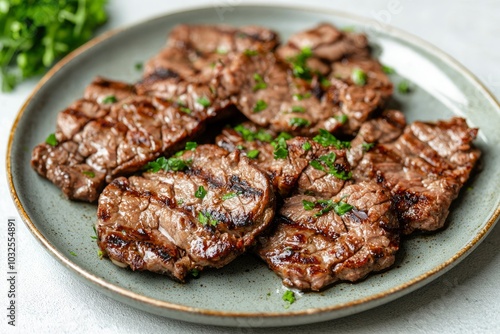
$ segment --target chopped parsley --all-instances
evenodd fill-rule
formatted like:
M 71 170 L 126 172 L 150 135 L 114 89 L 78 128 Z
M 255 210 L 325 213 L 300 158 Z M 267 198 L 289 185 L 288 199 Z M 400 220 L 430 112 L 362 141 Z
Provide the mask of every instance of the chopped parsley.
M 330 81 L 327 78 L 323 77 L 322 76 L 320 83 L 322 87 L 327 88 L 331 86 L 331 85 Z
M 208 108 L 211 104 L 210 100 L 206 97 L 205 96 L 198 98 L 196 101 L 197 103 L 201 105 L 205 108 Z
M 228 50 L 222 48 L 218 48 L 216 51 L 217 54 L 224 55 L 228 53 Z
M 180 198 L 176 200 L 176 204 L 178 205 L 182 205 L 184 202 L 185 201 L 181 198 Z
M 291 111 L 293 113 L 305 113 L 306 110 L 305 107 L 301 106 L 292 106 Z
M 402 80 L 398 85 L 398 89 L 399 93 L 403 94 L 407 94 L 409 93 L 411 89 L 410 90 L 410 85 L 409 81 L 405 80 Z
M 139 62 L 138 61 L 135 65 L 135 69 L 139 71 L 142 70 L 143 66 L 143 63 Z
M 182 112 L 187 114 L 191 114 L 192 112 L 192 110 L 186 107 L 180 106 L 179 109 Z
M 318 212 L 313 216 L 318 217 L 319 217 L 329 212 L 334 209 L 335 209 L 335 203 L 331 200 L 319 200 L 315 203 L 321 207 L 320 211 Z
M 276 140 L 271 143 L 272 147 L 273 145 L 274 150 L 273 155 L 274 153 L 274 159 L 286 159 L 288 156 L 288 148 L 286 143 L 286 139 L 284 137 L 280 137 L 276 142 Z
M 351 78 L 354 83 L 358 86 L 364 86 L 367 82 L 368 77 L 367 76 L 366 72 L 359 68 L 354 68 L 351 74 Z
M 335 116 L 335 119 L 341 124 L 345 124 L 348 120 L 348 116 L 344 114 L 339 115 Z
M 247 152 L 247 157 L 253 159 L 257 158 L 260 153 L 261 152 L 257 149 L 253 149 L 255 150 L 249 150 L 251 151 Z
M 334 208 L 334 211 L 339 215 L 343 215 L 348 212 L 352 210 L 355 207 L 345 202 L 342 201 L 338 202 Z
M 362 150 L 366 152 L 367 152 L 372 149 L 375 145 L 375 143 L 371 143 L 363 142 L 362 145 Z
M 258 51 L 250 49 L 246 49 L 243 53 L 245 55 L 251 57 L 249 56 L 254 56 L 258 55 Z
M 191 269 L 189 272 L 190 275 L 195 278 L 198 278 L 200 274 L 200 271 L 198 269 L 194 268 L 195 269 Z
M 303 200 L 302 203 L 305 210 L 309 211 L 313 209 L 314 209 L 316 204 L 313 202 L 305 200 Z
M 294 94 L 293 96 L 296 100 L 300 101 L 304 99 L 309 98 L 312 96 L 310 92 L 308 92 L 304 94 Z
M 309 151 L 312 147 L 312 146 L 310 142 L 306 142 L 302 145 L 302 149 L 305 151 Z
M 268 107 L 267 103 L 264 100 L 260 99 L 256 102 L 256 103 L 253 109 L 253 112 L 256 113 L 260 112 L 264 110 Z
M 102 101 L 103 104 L 109 104 L 117 102 L 117 100 L 115 96 L 113 95 L 108 95 L 110 96 L 106 96 Z
M 287 306 L 286 304 L 285 308 L 291 307 L 289 306 L 294 303 L 296 300 L 294 292 L 290 290 L 288 290 L 283 294 L 282 299 L 283 301 L 287 302 Z
M 323 171 L 336 177 L 343 180 L 347 180 L 351 178 L 352 174 L 351 172 L 347 172 L 341 168 L 339 164 L 335 164 L 336 154 L 332 152 L 331 153 L 321 156 L 316 160 L 311 160 L 310 165 L 315 169 Z M 323 166 L 324 163 L 328 168 L 328 169 Z
M 77 257 L 77 254 L 75 252 L 71 251 L 69 251 L 70 255 Z
M 97 254 L 100 260 L 101 259 L 102 259 L 104 255 L 104 252 L 102 250 L 98 250 L 97 253 Z
M 235 147 L 239 150 L 243 150 L 246 148 L 242 145 L 238 145 Z
M 395 69 L 391 67 L 386 65 L 382 65 L 382 69 L 385 74 L 392 74 L 396 73 Z
M 195 142 L 187 142 L 185 146 L 185 150 L 189 150 L 193 151 L 197 148 L 198 144 Z
M 93 178 L 95 177 L 95 173 L 92 171 L 82 171 L 82 174 L 88 177 L 89 178 Z
M 323 129 L 320 129 L 318 135 L 313 138 L 314 141 L 320 144 L 325 147 L 332 146 L 333 146 L 338 149 L 349 148 L 350 148 L 350 142 L 337 140 L 337 138 L 327 131 Z
M 51 146 L 56 146 L 58 145 L 58 141 L 54 133 L 52 133 L 46 138 L 45 142 Z
M 307 61 L 312 55 L 312 51 L 310 47 L 306 47 L 301 49 L 300 53 L 293 57 L 289 59 L 292 68 L 293 76 L 303 79 L 308 80 L 312 79 L 312 73 L 311 69 L 307 67 Z
M 262 77 L 262 76 L 257 73 L 255 73 L 253 77 L 256 83 L 253 87 L 253 91 L 255 92 L 262 89 L 266 89 L 267 87 L 267 85 Z
M 208 225 L 215 226 L 217 225 L 218 221 L 212 217 L 212 216 L 210 213 L 206 212 L 205 213 L 199 212 L 198 217 L 199 222 L 204 226 Z
M 291 118 L 289 121 L 290 126 L 302 127 L 306 127 L 310 125 L 310 121 L 306 119 L 302 118 Z
M 235 125 L 234 130 L 240 134 L 245 141 L 251 141 L 258 140 L 264 142 L 271 142 L 273 139 L 272 135 L 262 129 L 260 129 L 256 132 L 254 132 L 240 124 L 236 126 Z
M 223 201 L 225 201 L 232 198 L 236 197 L 238 194 L 231 192 L 232 193 L 228 193 L 224 195 L 221 197 Z
M 184 160 L 174 157 L 167 159 L 164 157 L 160 157 L 153 161 L 147 163 L 143 168 L 143 170 L 155 173 L 162 169 L 166 171 L 168 170 L 177 171 L 182 171 L 186 169 L 192 163 L 192 159 Z
M 91 226 L 93 227 L 94 235 L 93 235 L 90 237 L 94 240 L 97 240 L 98 238 L 96 229 L 95 225 Z
M 199 186 L 195 193 L 195 197 L 201 199 L 202 199 L 206 196 L 207 192 L 203 186 Z

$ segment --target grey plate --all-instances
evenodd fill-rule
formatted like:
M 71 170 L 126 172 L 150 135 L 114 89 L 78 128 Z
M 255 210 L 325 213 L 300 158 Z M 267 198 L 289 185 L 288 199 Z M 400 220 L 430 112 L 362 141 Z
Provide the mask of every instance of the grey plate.
M 253 327 L 305 324 L 341 317 L 368 309 L 393 300 L 426 284 L 454 266 L 479 244 L 493 227 L 500 212 L 500 178 L 497 166 L 500 166 L 500 141 L 497 127 L 500 122 L 500 107 L 488 91 L 465 69 L 447 55 L 414 37 L 390 27 L 343 13 L 302 8 L 240 6 L 228 8 L 203 8 L 166 15 L 116 32 L 108 33 L 90 42 L 60 62 L 43 78 L 19 113 L 12 130 L 8 148 L 7 167 L 12 196 L 23 219 L 35 237 L 49 252 L 79 278 L 111 297 L 146 311 L 169 317 L 198 323 Z M 368 34 L 382 62 L 391 66 L 414 84 L 413 93 L 403 96 L 396 93 L 393 104 L 405 112 L 409 120 L 431 120 L 459 115 L 466 117 L 470 125 L 481 128 L 478 144 L 484 153 L 484 170 L 474 178 L 453 204 L 447 229 L 435 235 L 411 238 L 404 243 L 396 264 L 392 270 L 372 276 L 357 284 L 338 284 L 321 293 L 308 293 L 300 296 L 290 308 L 286 309 L 281 298 L 284 291 L 279 278 L 252 256 L 244 256 L 223 269 L 204 272 L 201 278 L 184 285 L 176 283 L 162 276 L 121 269 L 106 260 L 98 260 L 96 244 L 91 238 L 96 209 L 94 205 L 71 202 L 63 198 L 58 189 L 38 176 L 30 167 L 30 150 L 53 132 L 57 113 L 82 94 L 84 87 L 97 75 L 128 81 L 136 81 L 140 76 L 134 65 L 154 55 L 164 44 L 167 33 L 174 26 L 181 23 L 223 23 L 235 25 L 256 24 L 275 28 L 285 40 L 290 34 L 324 21 L 341 26 L 352 26 Z M 393 76 L 393 81 L 397 83 L 402 77 Z

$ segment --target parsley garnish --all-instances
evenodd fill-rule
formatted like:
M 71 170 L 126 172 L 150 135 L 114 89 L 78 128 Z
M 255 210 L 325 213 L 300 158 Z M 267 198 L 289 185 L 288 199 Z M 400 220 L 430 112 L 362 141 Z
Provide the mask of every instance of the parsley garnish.
M 143 63 L 139 62 L 138 61 L 135 65 L 135 69 L 139 71 L 142 70 L 143 66 Z
M 330 81 L 326 78 L 322 77 L 324 78 L 321 78 L 321 82 L 320 82 L 322 87 L 327 88 L 331 86 L 331 85 Z
M 409 81 L 405 80 L 402 80 L 398 85 L 398 90 L 401 94 L 405 94 L 409 93 L 411 89 L 410 90 L 410 85 Z
M 319 217 L 329 212 L 335 208 L 335 202 L 334 204 L 332 200 L 320 200 L 316 201 L 316 204 L 321 206 L 321 210 L 314 215 L 315 217 Z
M 117 102 L 117 100 L 115 96 L 113 95 L 108 95 L 110 96 L 106 96 L 102 101 L 103 104 L 109 104 Z
M 268 107 L 267 103 L 263 100 L 259 99 L 256 103 L 253 109 L 253 112 L 256 113 L 260 112 L 264 110 Z
M 203 186 L 199 186 L 195 193 L 195 197 L 201 199 L 202 199 L 206 196 L 207 192 Z
M 102 259 L 104 255 L 104 252 L 102 250 L 98 250 L 97 253 L 97 254 L 100 260 L 101 259 Z
M 319 217 L 333 210 L 337 214 L 341 216 L 354 209 L 354 206 L 342 201 L 337 202 L 333 202 L 330 198 L 330 200 L 318 200 L 315 202 L 304 200 L 302 202 L 305 211 L 310 211 L 318 206 L 322 209 L 313 215 L 315 217 Z
M 77 254 L 75 252 L 71 251 L 68 252 L 73 256 L 77 257 Z
M 83 174 L 89 178 L 93 178 L 95 177 L 95 173 L 92 171 L 82 171 L 82 175 Z
M 360 86 L 364 86 L 367 82 L 368 77 L 367 76 L 366 72 L 359 68 L 354 68 L 356 69 L 353 69 L 351 76 L 352 81 L 357 85 Z
M 310 47 L 306 47 L 301 49 L 300 53 L 290 59 L 289 60 L 292 67 L 292 71 L 294 76 L 302 79 L 309 80 L 312 78 L 312 72 L 307 66 L 307 61 L 312 55 L 312 51 Z
M 196 101 L 197 103 L 201 105 L 205 108 L 208 108 L 211 104 L 210 100 L 206 97 L 205 96 L 198 98 Z
M 375 146 L 375 143 L 369 143 L 363 142 L 362 145 L 362 150 L 366 152 L 367 152 Z
M 262 76 L 257 73 L 255 73 L 253 77 L 256 83 L 253 87 L 253 91 L 255 92 L 259 90 L 267 88 L 267 85 L 262 77 Z
M 228 53 L 228 50 L 220 48 L 219 47 L 216 51 L 217 54 L 224 55 Z
M 255 150 L 249 150 L 251 151 L 247 152 L 247 157 L 253 159 L 257 158 L 260 153 L 261 152 L 257 149 L 253 149 Z
M 288 290 L 283 294 L 282 299 L 283 301 L 287 302 L 287 306 L 286 304 L 285 308 L 291 307 L 289 306 L 294 303 L 296 300 L 294 292 L 290 290 Z
M 332 146 L 333 146 L 338 149 L 349 148 L 350 148 L 350 142 L 337 140 L 337 138 L 327 131 L 323 129 L 320 129 L 318 135 L 313 138 L 314 141 L 320 144 L 325 147 Z
M 302 146 L 302 147 L 304 151 L 308 151 L 310 150 L 312 146 L 310 142 L 305 142 Z
M 345 202 L 342 201 L 338 202 L 334 208 L 334 211 L 339 215 L 343 215 L 348 212 L 352 210 L 355 207 Z
M 336 120 L 341 124 L 345 124 L 348 120 L 348 119 L 347 115 L 343 114 L 340 115 L 336 116 L 335 115 Z
M 302 202 L 304 209 L 308 211 L 314 209 L 315 207 L 315 203 L 310 201 L 304 200 Z
M 292 106 L 291 111 L 293 113 L 305 113 L 306 109 L 302 106 Z
M 206 212 L 205 213 L 199 212 L 198 217 L 199 222 L 204 226 L 208 225 L 215 226 L 217 225 L 218 221 L 214 219 L 210 213 Z
M 180 106 L 179 109 L 182 112 L 187 114 L 191 114 L 192 112 L 192 110 L 186 107 Z
M 238 145 L 235 147 L 239 150 L 243 150 L 246 148 L 242 145 Z
M 235 125 L 234 130 L 240 134 L 245 141 L 251 141 L 258 140 L 264 142 L 271 142 L 273 139 L 271 135 L 262 129 L 260 129 L 256 132 L 251 131 L 250 129 L 246 128 L 241 124 L 240 124 L 236 126 Z
M 244 55 L 249 56 L 254 56 L 258 55 L 258 51 L 249 49 L 246 49 L 243 53 Z
M 304 94 L 294 94 L 293 96 L 296 100 L 300 101 L 306 98 L 310 98 L 312 96 L 311 93 L 308 92 Z
M 277 140 L 278 141 L 274 141 L 270 144 L 273 146 L 274 150 L 274 158 L 277 159 L 284 159 L 288 157 L 288 151 L 286 141 L 284 137 L 282 137 Z
M 310 121 L 306 119 L 302 118 L 291 118 L 289 121 L 290 126 L 302 127 L 306 127 L 310 125 Z
M 382 65 L 382 69 L 384 73 L 389 74 L 394 74 L 396 71 L 391 67 L 386 65 Z
M 95 225 L 91 226 L 93 227 L 94 235 L 90 237 L 94 240 L 97 240 L 98 238 L 96 229 Z
M 224 195 L 221 197 L 223 201 L 225 201 L 232 198 L 236 197 L 237 195 L 236 193 L 230 192 L 232 193 L 228 193 Z
M 199 277 L 200 273 L 200 271 L 198 269 L 194 268 L 195 269 L 191 269 L 189 273 L 190 273 L 191 276 L 195 278 Z
M 352 174 L 351 172 L 347 172 L 344 170 L 339 170 L 339 166 L 335 164 L 336 154 L 332 152 L 326 155 L 319 157 L 318 160 L 311 160 L 310 165 L 315 169 L 323 171 L 336 177 L 343 180 L 347 180 L 351 178 Z M 321 163 L 322 161 L 328 168 L 327 170 Z
M 187 160 L 183 160 L 178 158 L 172 157 L 168 159 L 164 157 L 160 157 L 153 161 L 147 163 L 143 168 L 143 170 L 156 173 L 161 169 L 165 170 L 180 171 L 184 170 L 192 163 L 191 159 Z
M 198 144 L 195 142 L 187 142 L 185 146 L 185 150 L 189 150 L 193 151 L 197 148 Z
M 58 141 L 54 133 L 52 133 L 46 138 L 45 142 L 51 146 L 56 146 L 58 145 Z

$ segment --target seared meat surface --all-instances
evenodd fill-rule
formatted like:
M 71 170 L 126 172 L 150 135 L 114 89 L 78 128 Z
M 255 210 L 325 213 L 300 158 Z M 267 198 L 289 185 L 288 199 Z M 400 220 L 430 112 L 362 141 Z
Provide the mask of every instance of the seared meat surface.
M 168 274 L 182 281 L 187 273 L 192 269 L 201 270 L 206 267 L 219 268 L 230 262 L 253 244 L 255 239 L 269 224 L 274 215 L 275 201 L 273 189 L 266 176 L 237 151 L 232 153 L 213 145 L 202 145 L 192 150 L 187 150 L 173 158 L 186 164 L 183 170 L 150 172 L 128 178 L 121 177 L 116 179 L 105 188 L 99 199 L 97 228 L 100 248 L 114 261 L 129 266 L 134 270 L 146 270 Z

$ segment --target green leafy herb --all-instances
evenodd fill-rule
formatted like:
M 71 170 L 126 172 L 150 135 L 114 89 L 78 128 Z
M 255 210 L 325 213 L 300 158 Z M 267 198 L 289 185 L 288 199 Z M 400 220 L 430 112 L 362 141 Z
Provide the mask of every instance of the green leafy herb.
M 255 73 L 253 77 L 256 83 L 253 88 L 254 93 L 255 92 L 259 90 L 267 88 L 267 85 L 262 77 L 262 76 L 257 73 Z
M 275 139 L 275 141 L 277 141 L 281 139 L 282 138 L 286 140 L 292 139 L 293 137 L 292 135 L 286 132 L 281 132 Z
M 69 251 L 70 255 L 75 256 L 73 257 L 77 257 L 77 254 L 75 252 L 71 251 Z
M 23 79 L 41 74 L 51 67 L 54 62 L 90 39 L 95 29 L 107 20 L 105 9 L 106 0 L 85 1 L 81 0 L 36 1 L 0 0 L 0 75 L 2 83 L 2 92 L 10 91 Z
M 186 107 L 181 107 L 183 106 L 179 107 L 179 110 L 184 113 L 189 114 L 193 113 L 192 112 L 192 110 Z
M 305 113 L 306 110 L 305 107 L 301 106 L 292 106 L 291 111 L 293 113 Z
M 199 212 L 198 217 L 199 222 L 204 226 L 208 225 L 215 226 L 217 225 L 218 221 L 214 219 L 210 213 L 206 212 L 205 213 Z
M 253 109 L 253 112 L 256 113 L 260 112 L 264 110 L 268 107 L 267 103 L 263 100 L 259 99 L 256 103 Z
M 364 86 L 367 82 L 368 77 L 367 76 L 366 72 L 359 68 L 354 68 L 351 74 L 351 78 L 354 83 L 359 86 Z
M 354 207 L 351 205 L 342 201 L 340 201 L 335 205 L 334 210 L 338 215 L 343 215 L 348 212 L 352 210 Z
M 309 151 L 312 147 L 311 143 L 309 142 L 305 142 L 302 146 L 303 150 L 305 151 Z
M 102 98 L 102 102 L 103 104 L 107 104 L 116 103 L 117 102 L 117 98 L 113 95 L 108 95 L 110 96 L 106 96 L 103 100 Z
M 304 99 L 309 98 L 312 96 L 311 93 L 308 92 L 304 94 L 294 94 L 293 96 L 296 100 L 300 101 Z
M 329 212 L 335 208 L 335 203 L 331 200 L 319 200 L 315 203 L 321 206 L 321 210 L 314 215 L 315 217 L 319 217 Z
M 274 153 L 274 159 L 286 159 L 288 156 L 288 148 L 286 142 L 286 140 L 283 136 L 276 141 L 274 141 L 270 144 L 273 146 L 274 150 L 273 155 Z
M 135 69 L 139 71 L 143 69 L 143 63 L 139 62 L 138 61 L 135 65 Z
M 90 237 L 94 240 L 97 240 L 98 238 L 96 229 L 95 225 L 92 225 L 94 233 L 95 234 Z
M 228 50 L 222 48 L 218 48 L 216 51 L 217 54 L 224 55 L 228 53 Z
M 235 147 L 239 150 L 243 150 L 246 148 L 242 145 L 238 145 Z
M 223 201 L 225 201 L 232 198 L 236 197 L 237 195 L 236 193 L 230 192 L 232 193 L 228 193 L 224 195 L 221 197 Z
M 162 169 L 166 171 L 168 170 L 177 171 L 181 171 L 186 169 L 192 163 L 192 159 L 184 160 L 174 157 L 167 159 L 164 157 L 160 157 L 153 161 L 148 163 L 143 167 L 143 171 L 144 170 L 155 173 Z
M 312 78 L 312 73 L 311 69 L 307 65 L 307 61 L 312 55 L 312 51 L 310 47 L 306 47 L 301 50 L 299 54 L 289 59 L 292 69 L 294 76 L 302 79 L 309 80 Z
M 287 302 L 287 306 L 286 304 L 285 308 L 291 307 L 289 306 L 294 303 L 296 300 L 294 292 L 290 290 L 288 290 L 283 294 L 282 299 L 283 301 Z
M 202 199 L 206 196 L 207 192 L 203 186 L 199 186 L 195 193 L 195 197 L 201 199 Z
M 327 131 L 323 129 L 320 129 L 318 135 L 313 138 L 314 141 L 320 144 L 325 147 L 332 146 L 333 146 L 338 149 L 349 148 L 350 148 L 350 142 L 337 140 L 337 138 Z
M 95 173 L 92 171 L 82 171 L 82 175 L 83 174 L 88 177 L 90 178 L 94 178 L 95 177 Z
M 292 126 L 301 127 L 306 127 L 310 125 L 310 121 L 306 119 L 302 118 L 292 118 L 289 120 L 289 124 Z
M 369 143 L 363 142 L 362 145 L 362 150 L 366 152 L 367 152 L 372 149 L 375 145 L 375 143 Z
M 320 82 L 322 87 L 325 88 L 327 88 L 331 86 L 331 82 L 327 79 L 328 78 L 322 77 Z
M 206 97 L 205 96 L 198 98 L 196 101 L 197 103 L 201 105 L 205 108 L 208 108 L 211 104 L 210 100 Z
M 249 150 L 251 151 L 247 152 L 247 157 L 253 159 L 257 158 L 260 153 L 261 152 L 257 149 L 253 149 L 255 150 Z
M 308 211 L 314 209 L 315 207 L 315 203 L 310 201 L 304 200 L 302 202 L 304 209 Z
M 348 120 L 348 116 L 344 114 L 340 114 L 342 115 L 335 116 L 335 117 L 340 124 L 345 124 Z
M 398 85 L 398 91 L 402 94 L 408 94 L 411 90 L 409 81 L 405 80 L 402 80 Z
M 316 160 L 311 160 L 310 165 L 315 169 L 323 171 L 336 177 L 343 180 L 347 180 L 352 177 L 352 173 L 341 169 L 340 165 L 335 164 L 336 154 L 332 152 L 331 153 L 324 155 L 320 157 Z M 322 165 L 324 164 L 328 167 L 326 168 Z
M 58 145 L 58 141 L 54 133 L 50 134 L 46 139 L 45 142 L 51 146 L 56 146 Z
M 182 205 L 184 202 L 185 201 L 181 198 L 180 198 L 176 200 L 176 204 L 178 205 Z
M 193 151 L 197 148 L 198 144 L 195 142 L 187 142 L 185 146 L 185 150 L 189 150 Z
M 258 55 L 258 51 L 249 49 L 246 49 L 243 53 L 244 55 L 249 56 L 254 56 Z
M 180 99 L 179 99 L 176 101 L 177 105 L 181 106 L 185 106 L 186 105 L 184 101 Z
M 199 277 L 200 273 L 200 271 L 198 269 L 194 268 L 195 269 L 191 269 L 190 272 L 189 272 L 192 277 L 197 278 Z
M 382 65 L 382 69 L 384 73 L 388 74 L 392 74 L 396 73 L 395 69 L 391 67 L 386 65 Z
M 258 140 L 264 142 L 271 142 L 273 139 L 272 135 L 262 129 L 260 129 L 256 132 L 254 132 L 240 124 L 236 126 L 235 125 L 234 130 L 237 132 L 242 136 L 245 141 L 251 141 Z
M 100 260 L 101 259 L 102 259 L 104 255 L 104 252 L 102 250 L 98 250 L 97 253 L 97 254 Z

